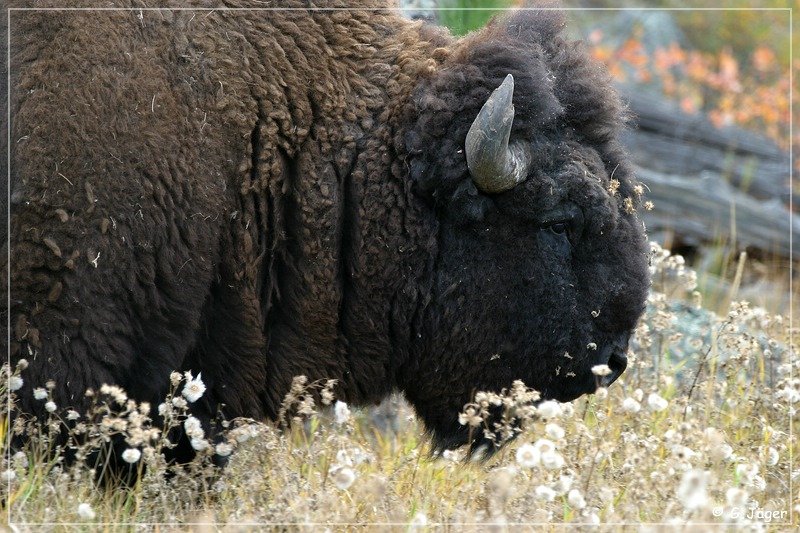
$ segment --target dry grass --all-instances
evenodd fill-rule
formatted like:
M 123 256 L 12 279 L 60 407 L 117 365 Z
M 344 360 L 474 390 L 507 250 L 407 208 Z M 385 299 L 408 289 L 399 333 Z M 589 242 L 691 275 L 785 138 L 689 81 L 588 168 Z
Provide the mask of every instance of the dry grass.
M 234 449 L 228 469 L 216 473 L 206 462 L 215 447 L 203 449 L 197 462 L 168 482 L 163 475 L 167 467 L 157 449 L 165 444 L 164 435 L 150 427 L 147 408 L 130 401 L 114 388 L 96 392 L 96 413 L 111 416 L 82 418 L 83 439 L 96 444 L 119 432 L 143 455 L 133 464 L 147 464 L 147 472 L 131 490 L 99 491 L 91 481 L 94 473 L 81 466 L 67 468 L 47 456 L 45 438 L 3 462 L 3 502 L 11 502 L 10 517 L 21 530 L 42 530 L 38 524 L 73 524 L 88 530 L 101 523 L 134 524 L 161 523 L 159 530 L 186 530 L 188 524 L 216 523 L 225 530 L 237 530 L 247 524 L 308 524 L 308 530 L 355 528 L 360 524 L 382 524 L 374 530 L 428 528 L 447 523 L 457 530 L 514 529 L 513 524 L 601 524 L 601 529 L 616 530 L 621 523 L 663 523 L 704 532 L 710 524 L 730 524 L 731 531 L 745 528 L 787 530 L 800 515 L 796 482 L 793 495 L 789 489 L 800 473 L 790 465 L 798 444 L 790 436 L 790 420 L 796 419 L 800 388 L 796 353 L 786 342 L 790 337 L 786 320 L 740 302 L 732 304 L 727 315 L 720 317 L 699 308 L 698 294 L 693 294 L 695 276 L 678 258 L 656 250 L 653 267 L 654 285 L 648 312 L 637 331 L 629 371 L 609 389 L 568 404 L 530 404 L 531 394 L 521 384 L 501 395 L 483 394 L 461 415 L 462 422 L 485 430 L 481 412 L 494 403 L 522 421 L 522 431 L 513 426 L 492 429 L 517 437 L 486 462 L 465 462 L 462 449 L 431 457 L 421 426 L 402 402 L 389 419 L 394 429 L 377 430 L 375 412 L 349 411 L 342 403 L 321 412 L 303 392 L 310 386 L 299 381 L 289 400 L 300 419 L 283 432 L 272 425 L 232 423 L 228 444 Z M 176 375 L 172 400 L 161 407 L 171 424 L 186 424 L 185 376 Z M 25 378 L 25 371 L 17 368 L 11 374 Z M 80 454 L 89 451 L 85 443 L 77 446 Z M 69 526 L 48 525 L 45 529 L 61 529 Z

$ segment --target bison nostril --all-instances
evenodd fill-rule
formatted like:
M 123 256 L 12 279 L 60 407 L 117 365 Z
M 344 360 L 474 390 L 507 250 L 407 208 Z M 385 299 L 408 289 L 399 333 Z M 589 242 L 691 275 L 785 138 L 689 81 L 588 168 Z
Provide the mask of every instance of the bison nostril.
M 607 363 L 608 367 L 611 369 L 611 373 L 602 378 L 601 386 L 607 387 L 613 383 L 625 370 L 627 366 L 627 357 L 622 351 L 613 350 Z

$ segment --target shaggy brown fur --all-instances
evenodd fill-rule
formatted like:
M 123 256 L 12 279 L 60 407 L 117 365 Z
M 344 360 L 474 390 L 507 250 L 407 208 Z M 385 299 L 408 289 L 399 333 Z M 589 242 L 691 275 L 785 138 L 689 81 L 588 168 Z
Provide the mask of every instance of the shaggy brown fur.
M 626 197 L 636 206 L 631 171 L 616 143 L 621 107 L 605 75 L 580 48 L 556 36 L 563 22 L 555 13 L 519 13 L 459 42 L 441 30 L 404 20 L 375 1 L 350 10 L 12 12 L 12 223 L 12 356 L 32 361 L 21 393 L 25 409 L 41 413 L 41 403 L 30 399 L 31 388 L 55 378 L 58 407 L 83 407 L 83 390 L 105 382 L 123 385 L 135 398 L 157 402 L 165 394 L 171 369 L 201 371 L 209 391 L 192 409 L 207 421 L 222 403 L 227 416 L 274 417 L 294 375 L 339 379 L 338 396 L 351 403 L 374 403 L 394 389 L 404 390 L 443 446 L 468 440 L 455 417 L 476 388 L 500 389 L 518 378 L 562 400 L 593 390 L 585 374 L 597 357 L 585 349 L 590 340 L 603 348 L 625 340 L 642 310 L 647 284 L 642 224 L 622 206 Z M 478 193 L 469 176 L 462 150 L 467 129 L 487 97 L 509 72 L 516 78 L 514 136 L 529 140 L 540 156 L 529 180 L 512 191 L 491 196 Z M 565 205 L 579 207 L 585 229 L 567 239 L 549 231 L 543 216 Z M 554 376 L 555 365 L 579 373 L 573 383 Z M 262 1 L 228 0 L 226 7 L 262 7 Z M 611 174 L 621 183 L 616 197 L 606 192 Z M 292 0 L 280 7 L 308 8 L 309 2 Z M 314 6 L 341 7 L 347 2 L 315 1 Z M 208 6 L 202 0 L 179 5 Z

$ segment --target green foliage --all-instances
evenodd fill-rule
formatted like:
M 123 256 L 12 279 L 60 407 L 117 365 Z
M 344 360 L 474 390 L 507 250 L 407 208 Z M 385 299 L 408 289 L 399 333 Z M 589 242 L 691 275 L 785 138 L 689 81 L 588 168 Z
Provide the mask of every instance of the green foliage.
M 438 12 L 440 23 L 449 28 L 454 35 L 464 35 L 483 26 L 496 14 L 502 10 L 513 6 L 513 0 L 444 0 L 440 3 L 442 10 Z

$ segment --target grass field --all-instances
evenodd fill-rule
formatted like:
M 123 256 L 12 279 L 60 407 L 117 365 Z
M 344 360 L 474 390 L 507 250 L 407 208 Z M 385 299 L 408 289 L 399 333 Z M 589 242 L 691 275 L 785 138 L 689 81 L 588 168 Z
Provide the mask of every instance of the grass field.
M 99 490 L 92 482 L 95 472 L 80 464 L 68 468 L 48 456 L 46 438 L 3 461 L 3 502 L 10 505 L 10 522 L 21 530 L 93 529 L 103 523 L 106 530 L 147 528 L 146 523 L 159 530 L 242 530 L 260 524 L 303 524 L 311 531 L 351 529 L 370 524 L 373 530 L 439 529 L 443 523 L 459 530 L 511 529 L 515 525 L 599 524 L 612 531 L 620 524 L 659 523 L 704 531 L 711 524 L 728 524 L 732 531 L 743 527 L 787 531 L 800 514 L 797 479 L 800 471 L 790 465 L 798 443 L 789 434 L 800 396 L 799 362 L 789 344 L 788 320 L 735 301 L 725 317 L 702 310 L 694 285 L 696 277 L 679 258 L 656 249 L 653 265 L 654 285 L 647 312 L 633 339 L 630 368 L 615 385 L 567 405 L 547 402 L 531 407 L 532 393 L 520 385 L 502 395 L 482 395 L 461 415 L 462 422 L 483 430 L 481 414 L 489 405 L 503 403 L 507 412 L 523 420 L 523 430 L 504 428 L 514 439 L 487 461 L 467 461 L 463 450 L 452 450 L 433 458 L 422 427 L 401 399 L 380 415 L 339 404 L 324 409 L 313 404 L 300 380 L 287 401 L 298 415 L 291 429 L 282 431 L 273 425 L 232 421 L 227 443 L 217 444 L 216 452 L 231 453 L 229 467 L 220 472 L 207 464 L 215 446 L 207 445 L 191 468 L 179 468 L 171 480 L 165 478 L 166 465 L 157 450 L 166 437 L 149 425 L 149 407 L 135 404 L 114 388 L 97 391 L 96 415 L 114 413 L 101 419 L 80 415 L 78 427 L 91 444 L 121 433 L 143 453 L 128 455 L 134 466 L 146 465 L 146 472 L 132 489 Z M 192 426 L 180 390 L 160 408 L 171 425 Z M 13 368 L 11 386 L 26 372 Z M 196 434 L 198 449 L 207 444 L 202 435 Z M 88 453 L 88 444 L 82 444 L 77 453 Z

